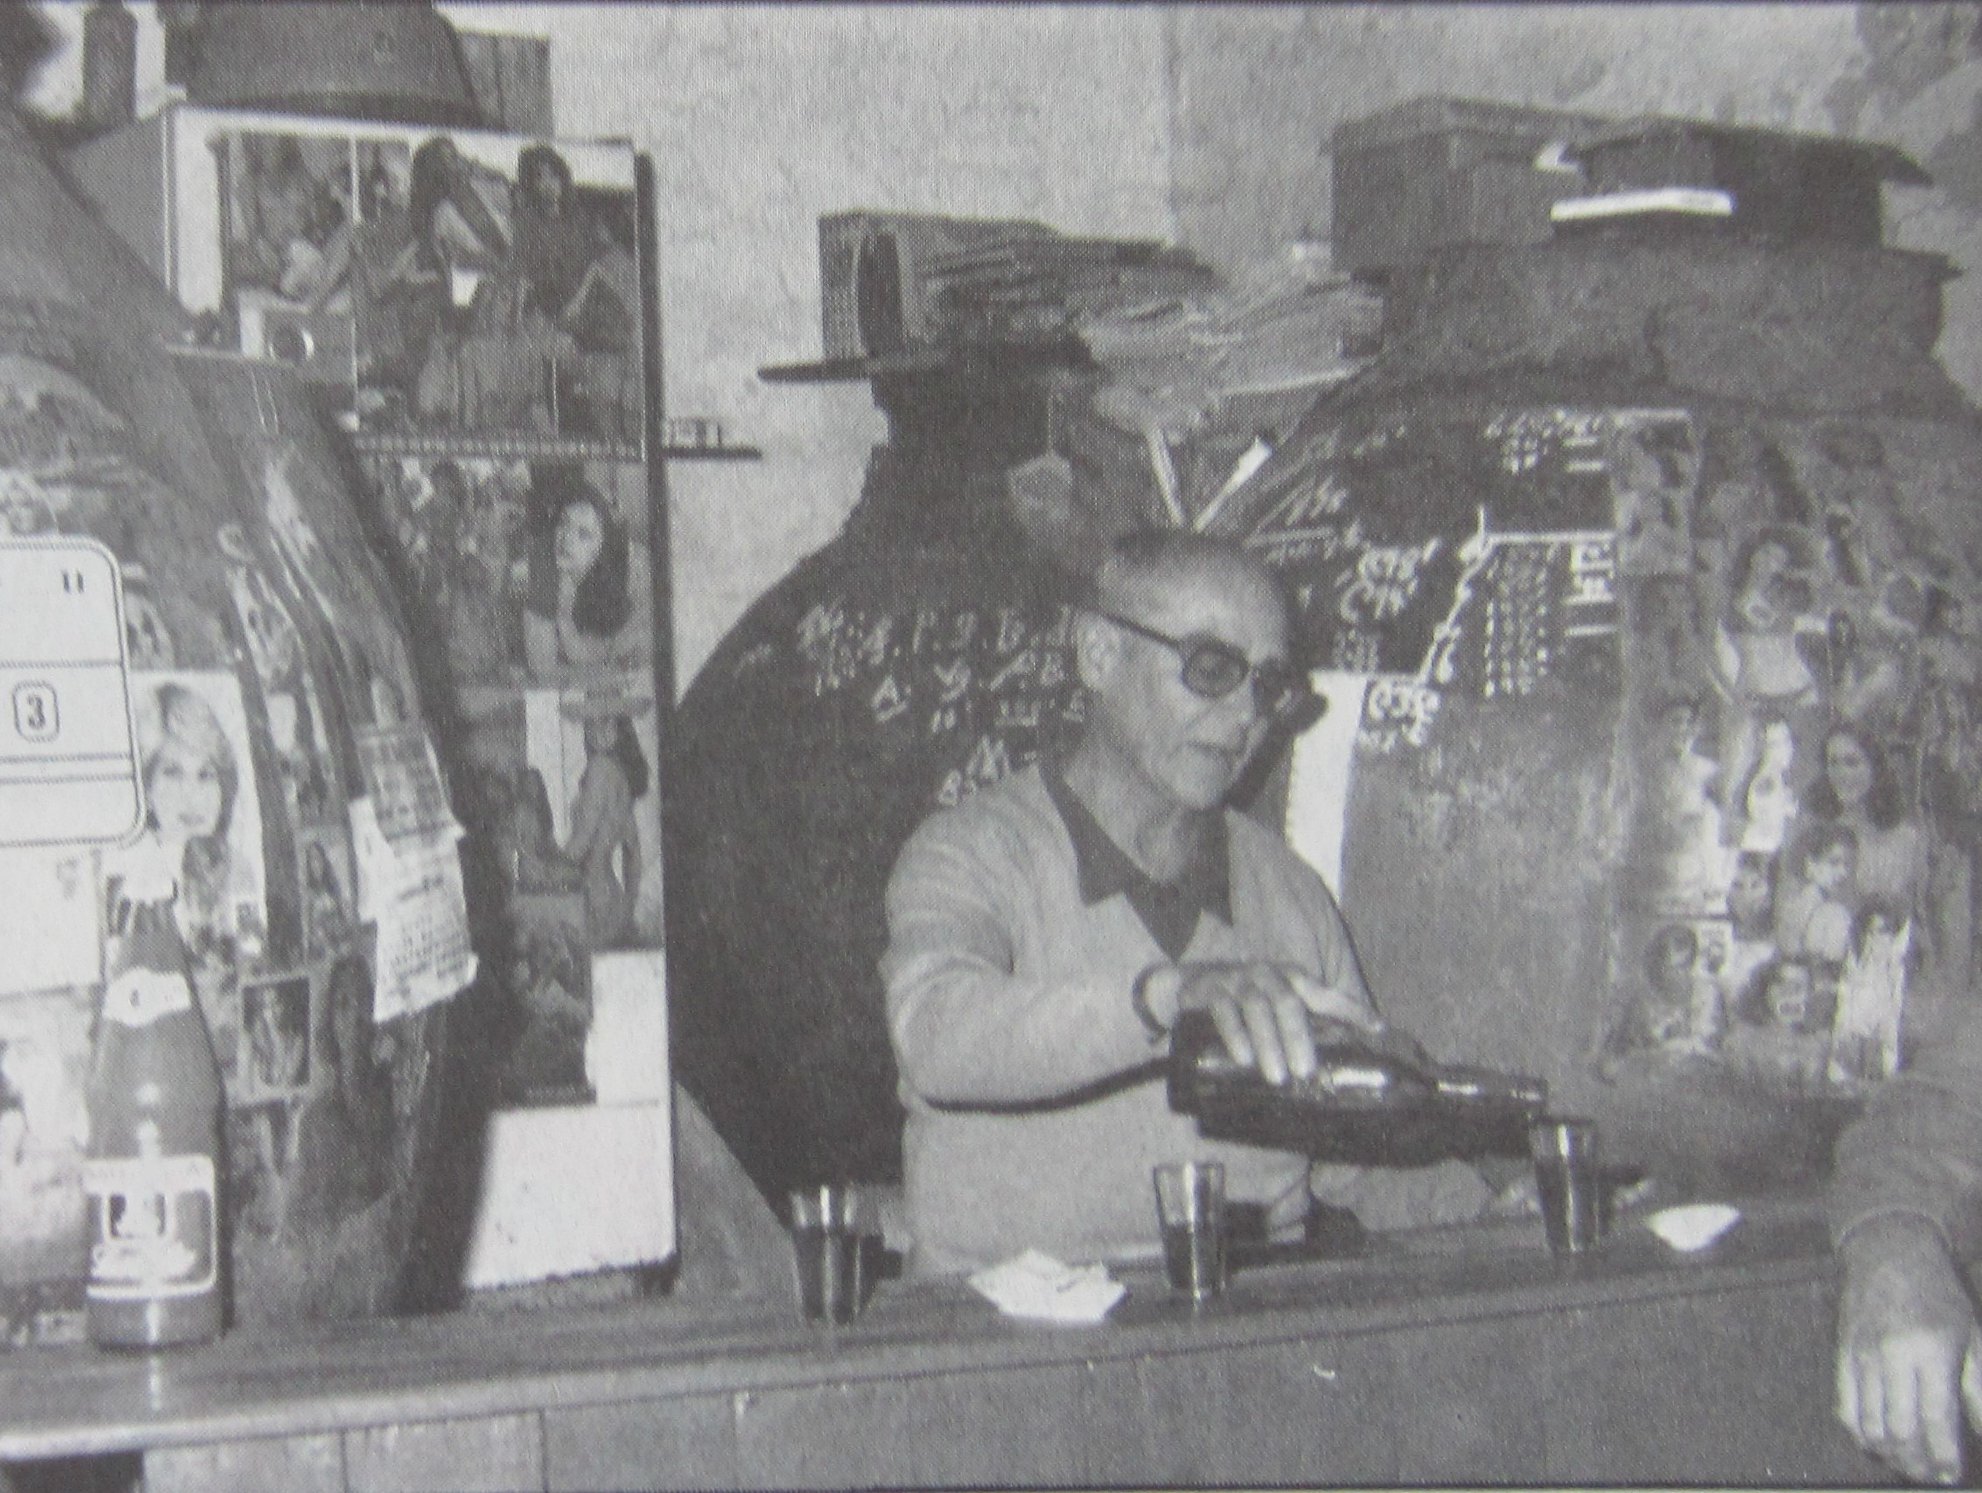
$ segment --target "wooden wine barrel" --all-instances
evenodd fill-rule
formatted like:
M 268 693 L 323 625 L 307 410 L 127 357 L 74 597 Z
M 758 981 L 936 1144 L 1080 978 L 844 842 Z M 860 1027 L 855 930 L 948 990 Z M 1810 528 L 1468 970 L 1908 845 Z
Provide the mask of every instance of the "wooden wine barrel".
M 1821 1174 L 1835 1130 L 1902 1052 L 1934 1042 L 1952 1006 L 1971 998 L 1981 800 L 1976 785 L 1982 514 L 1972 483 L 1982 451 L 1975 412 L 1933 358 L 1946 265 L 1935 257 L 1869 247 L 1652 231 L 1449 254 L 1398 275 L 1389 290 L 1384 351 L 1311 411 L 1217 521 L 1278 569 L 1301 604 L 1300 631 L 1352 725 L 1334 758 L 1295 764 L 1294 840 L 1338 846 L 1344 907 L 1383 1007 L 1441 1056 L 1548 1075 L 1558 1104 L 1604 1117 L 1616 1154 L 1707 1186 L 1745 1185 Z M 1852 837 L 1850 870 L 1814 868 L 1843 826 Z

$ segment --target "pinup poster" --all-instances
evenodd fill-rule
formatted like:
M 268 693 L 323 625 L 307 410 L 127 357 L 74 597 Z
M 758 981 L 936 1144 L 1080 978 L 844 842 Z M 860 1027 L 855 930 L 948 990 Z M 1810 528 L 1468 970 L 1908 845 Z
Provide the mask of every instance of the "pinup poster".
M 130 681 L 145 805 L 143 827 L 136 841 L 105 852 L 102 859 L 107 906 L 114 918 L 122 883 L 137 871 L 176 885 L 174 913 L 193 959 L 254 957 L 266 940 L 262 816 L 240 686 L 234 673 L 223 671 L 133 672 Z
M 249 351 L 290 361 L 317 383 L 341 387 L 345 423 L 365 435 L 581 443 L 597 451 L 640 457 L 644 406 L 633 154 L 630 148 L 592 143 L 544 142 L 477 133 L 380 132 L 299 123 L 291 128 L 223 131 L 212 139 L 223 205 L 221 289 Z
M 1901 540 L 1895 470 L 1900 463 L 1875 430 L 1844 421 L 1707 434 L 1683 512 L 1693 514 L 1689 569 L 1659 559 L 1626 581 L 1630 799 L 1627 872 L 1613 955 L 1622 999 L 1605 1044 L 1607 1065 L 1638 1057 L 1717 1064 L 1775 1090 L 1852 1093 L 1893 1073 L 1905 1059 L 1907 994 L 1925 981 L 1963 989 L 1972 968 L 1976 853 L 1982 816 L 1974 605 Z
M 400 560 L 426 636 L 444 640 L 449 677 L 462 686 L 555 687 L 652 665 L 652 597 L 646 468 L 631 462 L 565 462 L 465 456 L 374 455 L 368 462 L 374 500 Z
M 469 692 L 466 700 L 472 759 L 474 811 L 488 826 L 510 939 L 504 984 L 517 1034 L 501 1085 L 512 1102 L 566 1102 L 585 1091 L 584 1045 L 591 1016 L 591 959 L 599 951 L 659 946 L 662 938 L 658 726 L 651 684 L 645 675 L 603 676 L 584 689 Z

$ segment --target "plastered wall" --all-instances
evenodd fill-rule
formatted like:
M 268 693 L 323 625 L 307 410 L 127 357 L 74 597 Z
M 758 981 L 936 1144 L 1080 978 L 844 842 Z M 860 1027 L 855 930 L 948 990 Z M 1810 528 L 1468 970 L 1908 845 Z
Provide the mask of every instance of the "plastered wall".
M 755 377 L 758 366 L 819 355 L 818 215 L 858 207 L 1037 217 L 1069 231 L 1178 238 L 1234 271 L 1329 228 L 1328 141 L 1336 123 L 1419 93 L 1440 92 L 1623 113 L 1652 110 L 1887 139 L 1917 153 L 1941 186 L 1889 194 L 1896 240 L 1982 262 L 1982 59 L 1972 55 L 1982 8 L 1970 4 L 1628 5 L 726 5 L 455 3 L 442 9 L 472 28 L 550 35 L 560 132 L 628 137 L 654 156 L 668 411 L 724 418 L 731 438 L 764 447 L 760 464 L 675 463 L 671 469 L 678 687 L 685 683 L 750 600 L 836 529 L 858 492 L 866 454 L 883 429 L 863 386 L 770 387 Z M 1967 388 L 1982 395 L 1982 274 L 1952 283 L 1942 357 Z M 58 58 L 38 90 L 45 107 L 67 108 L 78 71 L 73 55 Z M 141 5 L 140 73 L 158 68 L 150 5 Z M 47 8 L 71 32 L 81 7 L 58 2 Z
M 1176 10 L 1170 55 L 1175 103 L 1175 197 L 1179 236 L 1229 268 L 1303 233 L 1326 237 L 1330 218 L 1328 143 L 1336 125 L 1416 94 L 1444 93 L 1623 115 L 1650 112 L 1885 140 L 1911 151 L 1937 177 L 1934 189 L 1888 189 L 1889 237 L 1902 246 L 1948 253 L 1964 271 L 1982 268 L 1982 6 L 1955 4 L 1328 5 L 1311 7 L 1185 6 Z M 1982 275 L 1971 273 L 1949 285 L 1941 358 L 1972 395 L 1982 396 Z

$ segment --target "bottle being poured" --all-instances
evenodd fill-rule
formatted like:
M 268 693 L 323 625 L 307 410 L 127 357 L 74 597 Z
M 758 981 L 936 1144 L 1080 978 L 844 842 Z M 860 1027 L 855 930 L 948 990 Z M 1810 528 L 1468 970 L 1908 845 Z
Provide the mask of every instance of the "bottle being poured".
M 1547 1086 L 1537 1078 L 1432 1062 L 1411 1039 L 1398 1033 L 1361 1031 L 1321 1018 L 1312 1019 L 1317 1061 L 1314 1075 L 1272 1084 L 1256 1067 L 1233 1059 L 1208 1011 L 1181 1012 L 1172 1031 L 1167 1082 L 1171 1109 L 1193 1116 L 1205 1136 L 1303 1152 L 1317 1159 L 1409 1167 L 1447 1158 L 1469 1159 L 1492 1154 L 1527 1155 L 1527 1128 L 1547 1109 Z

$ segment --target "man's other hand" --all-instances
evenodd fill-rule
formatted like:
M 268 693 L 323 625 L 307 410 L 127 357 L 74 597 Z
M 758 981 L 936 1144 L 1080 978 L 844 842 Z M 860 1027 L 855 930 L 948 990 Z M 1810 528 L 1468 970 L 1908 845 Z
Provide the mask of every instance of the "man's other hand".
M 1972 1421 L 1982 1425 L 1982 1332 L 1978 1332 L 1973 1307 L 1939 1236 L 1922 1219 L 1894 1216 L 1874 1219 L 1851 1231 L 1843 1243 L 1845 1278 L 1839 1317 L 1836 1374 L 1836 1415 L 1861 1446 L 1916 1480 L 1952 1483 L 1961 1475 L 1962 1406 Z
M 1291 966 L 1259 961 L 1238 963 L 1206 963 L 1181 966 L 1175 999 L 1175 1010 L 1209 1009 L 1228 1052 L 1236 1062 L 1256 1067 L 1269 1082 L 1278 1085 L 1293 1079 L 1306 1080 L 1316 1072 L 1316 1047 L 1310 1015 L 1372 1032 L 1381 1028 L 1375 1016 L 1359 1002 Z

